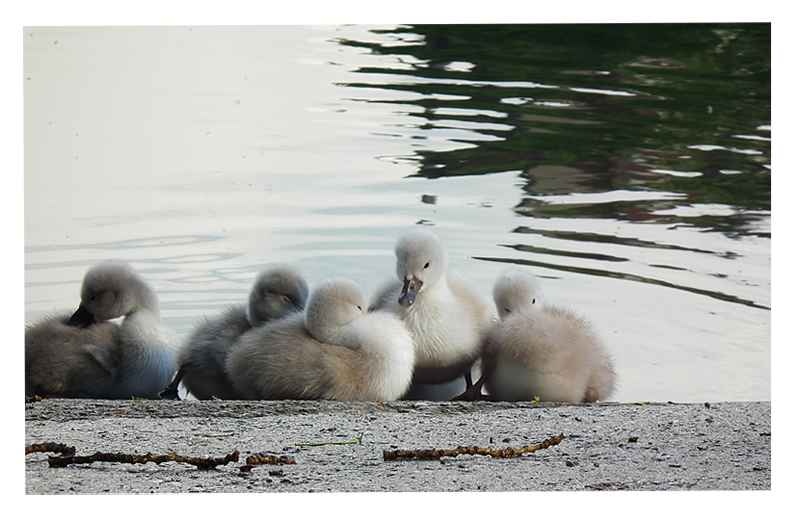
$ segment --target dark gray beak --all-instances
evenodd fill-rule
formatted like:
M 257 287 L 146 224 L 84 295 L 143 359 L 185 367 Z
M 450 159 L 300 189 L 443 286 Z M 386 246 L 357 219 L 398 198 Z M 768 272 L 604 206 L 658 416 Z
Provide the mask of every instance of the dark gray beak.
M 415 301 L 417 295 L 423 283 L 416 277 L 411 277 L 410 279 L 406 278 L 399 298 L 398 303 L 404 308 L 410 308 Z
M 80 328 L 85 328 L 95 324 L 95 319 L 91 312 L 81 304 L 79 307 L 68 320 L 66 323 L 67 325 Z

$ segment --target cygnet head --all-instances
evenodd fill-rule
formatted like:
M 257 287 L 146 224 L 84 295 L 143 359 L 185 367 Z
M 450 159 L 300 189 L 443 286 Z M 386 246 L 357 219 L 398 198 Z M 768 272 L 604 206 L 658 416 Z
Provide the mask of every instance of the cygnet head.
M 102 322 L 127 315 L 134 311 L 145 309 L 154 313 L 158 313 L 158 303 L 155 294 L 150 287 L 127 263 L 120 261 L 105 261 L 90 268 L 84 277 L 81 292 L 81 303 L 79 308 L 68 321 L 69 325 L 84 327 L 96 322 Z
M 309 298 L 305 312 L 305 326 L 312 337 L 321 342 L 340 343 L 339 329 L 367 312 L 368 302 L 366 293 L 358 283 L 350 279 L 344 278 L 334 278 L 323 282 L 314 290 Z
M 398 302 L 402 307 L 407 308 L 411 307 L 415 301 L 418 293 L 432 286 L 445 275 L 447 268 L 447 255 L 438 236 L 431 231 L 423 228 L 415 228 L 401 236 L 396 246 L 395 251 L 397 259 L 396 270 L 397 276 L 404 283 Z
M 269 321 L 277 319 L 303 309 L 308 298 L 309 289 L 307 284 L 301 275 L 289 266 L 276 266 L 266 270 L 259 274 L 250 293 L 247 311 L 248 322 L 254 327 Z
M 538 306 L 542 306 L 543 302 L 541 289 L 536 276 L 519 269 L 511 269 L 502 273 L 495 284 L 493 296 L 501 320 L 514 313 L 524 312 Z

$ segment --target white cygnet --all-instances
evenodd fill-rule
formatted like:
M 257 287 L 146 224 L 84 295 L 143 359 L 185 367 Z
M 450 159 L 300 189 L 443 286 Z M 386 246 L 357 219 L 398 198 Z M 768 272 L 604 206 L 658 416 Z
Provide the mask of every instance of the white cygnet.
M 63 315 L 49 318 L 26 328 L 25 341 L 25 396 L 122 399 L 141 398 L 157 398 L 158 393 L 169 381 L 175 370 L 175 355 L 168 342 L 169 336 L 160 321 L 158 301 L 153 289 L 127 263 L 116 261 L 105 261 L 89 269 L 84 278 L 81 291 L 81 305 L 72 316 Z M 124 317 L 119 325 L 108 320 Z
M 441 384 L 466 376 L 480 354 L 481 333 L 492 323 L 492 313 L 488 304 L 467 281 L 448 270 L 448 258 L 439 237 L 431 231 L 423 228 L 414 228 L 400 237 L 396 246 L 396 273 L 398 280 L 393 281 L 377 294 L 373 302 L 373 308 L 389 310 L 403 320 L 414 339 L 417 359 L 413 380 L 415 384 Z
M 409 388 L 414 365 L 414 344 L 404 324 L 389 312 L 367 312 L 367 297 L 360 285 L 350 279 L 336 278 L 323 283 L 311 293 L 305 312 L 254 329 L 243 335 L 231 349 L 226 368 L 236 386 L 247 399 L 323 399 L 357 401 L 375 400 L 386 401 L 398 399 Z
M 187 391 L 199 399 L 243 399 L 242 395 L 235 389 L 225 369 L 228 352 L 241 335 L 250 329 L 302 310 L 308 297 L 308 287 L 303 277 L 292 266 L 278 265 L 265 270 L 258 275 L 249 295 L 248 304 L 233 306 L 217 317 L 206 319 L 193 330 L 180 349 L 178 355 L 178 371 L 175 377 L 159 395 L 164 399 L 179 399 L 178 386 L 182 382 Z
M 564 402 L 568 403 L 593 402 L 606 399 L 614 389 L 615 375 L 611 360 L 604 347 L 587 322 L 571 311 L 547 305 L 542 301 L 540 288 L 536 277 L 520 269 L 513 269 L 503 273 L 499 278 L 494 289 L 494 299 L 501 319 L 487 332 L 483 350 L 483 374 L 474 386 L 479 391 L 484 382 L 490 399 L 501 401 L 517 401 L 538 399 L 545 402 Z

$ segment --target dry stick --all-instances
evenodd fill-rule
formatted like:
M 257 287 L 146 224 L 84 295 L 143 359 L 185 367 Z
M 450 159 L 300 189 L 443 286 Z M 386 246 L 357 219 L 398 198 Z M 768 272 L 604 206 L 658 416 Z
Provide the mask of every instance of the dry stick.
M 39 444 L 33 444 L 25 447 L 25 454 L 29 454 L 35 452 L 53 452 L 60 453 L 66 456 L 73 456 L 76 452 L 75 447 L 68 446 L 64 444 L 51 442 L 46 442 Z
M 247 457 L 245 461 L 246 465 L 275 464 L 281 465 L 290 464 L 295 464 L 295 460 L 287 456 L 276 456 L 259 453 Z
M 284 455 L 279 457 L 262 453 L 258 453 L 247 457 L 245 461 L 246 464 L 239 468 L 240 472 L 244 473 L 249 472 L 257 465 L 270 464 L 284 465 L 289 464 L 296 464 L 294 459 Z
M 47 459 L 51 467 L 63 467 L 70 464 L 81 463 L 89 463 L 95 461 L 104 461 L 130 463 L 145 463 L 149 461 L 160 463 L 167 461 L 176 461 L 188 463 L 196 466 L 200 469 L 207 469 L 233 462 L 238 462 L 238 450 L 223 458 L 196 458 L 179 456 L 173 453 L 165 456 L 154 456 L 150 454 L 140 456 L 115 453 L 111 454 L 98 452 L 91 456 L 75 457 L 76 449 L 61 443 L 45 442 L 40 444 L 33 444 L 25 447 L 26 455 L 35 452 L 53 452 L 60 453 L 66 457 L 51 457 Z M 287 456 L 274 456 L 261 453 L 246 457 L 246 470 L 250 470 L 254 465 L 273 464 L 280 465 L 295 464 L 295 460 Z
M 173 453 L 160 456 L 155 456 L 151 454 L 139 455 L 134 455 L 118 453 L 102 453 L 98 452 L 90 456 L 70 456 L 62 457 L 52 456 L 48 457 L 48 462 L 51 467 L 64 467 L 70 464 L 89 463 L 96 461 L 116 462 L 125 463 L 142 463 L 153 462 L 157 464 L 169 461 L 174 461 L 186 463 L 194 465 L 201 470 L 205 470 L 214 468 L 219 465 L 224 465 L 230 462 L 237 462 L 239 458 L 239 451 L 234 452 L 221 458 L 201 458 L 180 456 Z
M 459 447 L 455 449 L 435 449 L 403 451 L 383 451 L 383 457 L 384 461 L 399 459 L 438 459 L 449 456 L 456 456 L 460 454 L 481 455 L 489 455 L 496 458 L 500 457 L 505 458 L 516 456 L 546 448 L 560 443 L 565 437 L 563 433 L 558 436 L 546 440 L 534 446 L 526 446 L 516 449 L 510 447 L 503 449 L 480 448 L 476 446 L 468 447 Z

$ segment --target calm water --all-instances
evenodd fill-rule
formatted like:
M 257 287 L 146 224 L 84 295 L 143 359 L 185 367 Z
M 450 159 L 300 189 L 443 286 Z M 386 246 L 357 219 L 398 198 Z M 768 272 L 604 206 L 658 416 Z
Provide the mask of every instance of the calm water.
M 670 26 L 526 26 L 168 27 L 25 28 L 24 33 L 25 154 L 25 321 L 77 306 L 80 280 L 88 266 L 104 258 L 126 258 L 153 283 L 161 299 L 164 320 L 179 341 L 199 318 L 245 298 L 255 274 L 270 262 L 297 264 L 312 284 L 334 274 L 354 277 L 370 292 L 394 272 L 395 237 L 412 225 L 432 226 L 443 238 L 453 265 L 489 297 L 495 277 L 511 264 L 524 265 L 541 277 L 550 302 L 571 306 L 592 321 L 614 357 L 620 381 L 615 401 L 770 400 L 770 167 L 770 31 L 768 25 Z

